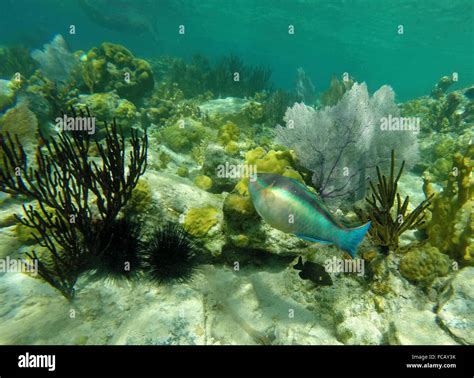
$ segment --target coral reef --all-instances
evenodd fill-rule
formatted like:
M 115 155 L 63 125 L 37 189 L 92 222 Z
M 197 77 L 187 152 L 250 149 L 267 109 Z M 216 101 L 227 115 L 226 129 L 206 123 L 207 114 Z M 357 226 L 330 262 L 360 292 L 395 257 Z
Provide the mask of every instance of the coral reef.
M 459 152 L 454 155 L 452 166 L 447 183 L 442 192 L 436 193 L 434 189 L 429 176 L 425 174 L 423 190 L 426 196 L 434 196 L 431 212 L 431 219 L 426 226 L 426 230 L 431 244 L 463 265 L 474 265 L 474 253 L 473 244 L 474 233 L 473 200 L 472 195 L 474 186 L 474 182 L 472 176 L 472 163 L 474 156 L 474 145 L 470 144 L 463 155 Z
M 133 131 L 130 140 L 131 148 L 128 166 L 125 161 L 125 138 L 114 121 L 111 126 L 105 125 L 106 135 L 104 144 L 94 143 L 101 162 L 91 161 L 89 154 L 91 143 L 90 134 L 77 132 L 63 132 L 50 140 L 41 138 L 36 154 L 36 168 L 30 168 L 25 151 L 19 140 L 7 132 L 1 134 L 0 143 L 4 153 L 3 164 L 0 168 L 0 191 L 14 195 L 23 195 L 37 201 L 39 208 L 23 205 L 25 217 L 19 219 L 24 225 L 35 229 L 35 239 L 46 251 L 46 256 L 33 251 L 26 256 L 38 262 L 38 274 L 70 300 L 74 297 L 74 287 L 79 274 L 90 266 L 91 260 L 97 258 L 103 252 L 99 247 L 101 239 L 104 243 L 104 236 L 110 235 L 110 228 L 120 211 L 130 198 L 133 190 L 146 168 L 147 146 L 147 136 L 140 137 Z M 72 116 L 76 116 L 74 110 Z
M 136 102 L 153 89 L 154 85 L 154 78 L 149 63 L 145 60 L 134 57 L 132 53 L 127 49 L 120 45 L 104 42 L 97 48 L 93 48 L 87 53 L 86 58 L 88 63 L 82 65 L 82 77 L 86 77 L 84 85 L 85 89 L 91 90 L 91 85 L 90 81 L 93 80 L 93 85 L 92 90 L 96 92 L 107 92 L 115 90 L 120 97 Z
M 422 247 L 416 247 L 409 250 L 402 258 L 400 262 L 400 271 L 401 275 L 409 280 L 424 286 L 429 286 L 436 277 L 445 276 L 449 273 L 450 259 L 444 254 L 439 252 L 437 248 L 428 244 Z
M 394 92 L 389 86 L 382 86 L 370 99 L 365 83 L 359 84 L 355 83 L 350 90 L 346 92 L 336 105 L 317 110 L 302 104 L 296 104 L 287 110 L 285 117 L 286 126 L 277 126 L 277 142 L 295 151 L 296 155 L 303 166 L 313 172 L 313 183 L 320 195 L 325 199 L 344 198 L 362 199 L 365 195 L 366 177 L 373 172 L 373 167 L 385 163 L 390 150 L 395 148 L 411 168 L 416 163 L 417 149 L 417 139 L 413 131 L 382 129 L 382 121 L 398 117 L 399 112 L 394 100 Z
M 407 213 L 409 204 L 409 196 L 406 196 L 403 202 L 398 191 L 398 182 L 402 174 L 405 162 L 403 161 L 397 175 L 395 177 L 395 159 L 394 152 L 392 149 L 391 158 L 391 164 L 389 177 L 382 175 L 378 166 L 376 167 L 378 182 L 376 188 L 371 179 L 369 183 L 372 190 L 371 198 L 365 198 L 370 207 L 368 210 L 368 216 L 362 218 L 368 218 L 372 223 L 369 232 L 370 237 L 376 244 L 380 246 L 385 253 L 389 251 L 396 251 L 399 246 L 399 238 L 405 231 L 419 227 L 425 222 L 425 215 L 424 211 L 429 207 L 432 196 L 427 197 L 428 199 L 422 202 L 414 209 Z M 397 203 L 396 210 L 394 209 L 395 199 Z

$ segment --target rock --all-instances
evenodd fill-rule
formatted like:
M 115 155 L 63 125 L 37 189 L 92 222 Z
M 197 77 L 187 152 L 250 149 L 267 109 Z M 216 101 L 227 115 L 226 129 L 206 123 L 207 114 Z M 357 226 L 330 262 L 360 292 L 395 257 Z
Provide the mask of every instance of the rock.
M 337 325 L 336 332 L 337 332 L 338 340 L 345 344 L 356 345 L 377 345 L 381 343 L 382 339 L 382 334 L 375 324 L 367 318 L 359 318 L 351 317 Z
M 438 305 L 438 318 L 441 324 L 458 340 L 464 344 L 474 344 L 474 267 L 467 267 L 460 270 L 451 281 L 447 284 L 444 295 L 445 299 Z M 440 294 L 440 300 L 444 296 Z
M 251 101 L 244 99 L 232 97 L 226 97 L 228 98 L 210 100 L 200 105 L 199 109 L 210 118 L 212 122 L 218 125 L 222 125 L 226 122 L 232 122 L 241 127 L 249 126 L 254 123 L 254 119 L 251 110 L 255 103 Z
M 451 337 L 439 327 L 436 321 L 436 315 L 430 310 L 417 311 L 413 308 L 406 311 L 401 311 L 394 317 L 389 330 L 386 336 L 387 340 L 390 344 L 411 345 L 454 345 L 458 343 Z

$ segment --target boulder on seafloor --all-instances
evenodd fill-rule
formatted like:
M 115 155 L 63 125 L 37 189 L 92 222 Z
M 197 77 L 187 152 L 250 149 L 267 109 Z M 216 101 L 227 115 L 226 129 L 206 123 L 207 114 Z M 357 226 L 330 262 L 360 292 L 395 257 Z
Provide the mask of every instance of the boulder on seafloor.
M 256 102 L 244 99 L 233 97 L 226 97 L 228 98 L 210 100 L 200 105 L 199 108 L 203 114 L 207 115 L 212 123 L 219 126 L 224 124 L 227 122 L 232 122 L 242 127 L 248 127 L 257 121 L 253 114 L 253 110 L 255 107 Z
M 466 267 L 457 272 L 453 279 L 446 284 L 444 292 L 440 296 L 440 302 L 438 306 L 438 318 L 440 322 L 456 339 L 465 344 L 474 344 L 474 267 Z
M 421 311 L 417 311 L 413 308 L 406 311 L 400 311 L 393 318 L 386 336 L 387 342 L 393 345 L 452 345 L 457 344 L 455 340 L 448 335 L 437 323 L 435 314 L 431 311 L 427 309 Z

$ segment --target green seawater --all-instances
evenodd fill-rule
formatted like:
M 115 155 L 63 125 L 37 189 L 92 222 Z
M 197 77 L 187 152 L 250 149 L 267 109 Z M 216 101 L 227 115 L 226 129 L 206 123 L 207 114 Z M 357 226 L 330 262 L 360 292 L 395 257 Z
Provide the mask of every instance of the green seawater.
M 36 49 L 57 33 L 64 34 L 71 48 L 86 50 L 104 41 L 109 41 L 123 44 L 140 56 L 149 57 L 165 54 L 188 58 L 196 52 L 215 58 L 231 53 L 239 54 L 246 63 L 269 65 L 274 73 L 273 77 L 277 87 L 291 88 L 294 84 L 296 68 L 302 67 L 320 90 L 326 86 L 332 74 L 340 75 L 344 72 L 367 82 L 371 91 L 387 83 L 393 86 L 400 101 L 425 94 L 439 77 L 455 72 L 459 74 L 459 86 L 473 83 L 474 3 L 469 0 L 456 0 L 447 2 L 435 0 L 412 1 L 408 0 L 348 0 L 344 1 L 328 0 L 204 0 L 138 0 L 134 1 L 100 0 L 93 2 L 95 8 L 111 19 L 127 18 L 149 30 L 136 30 L 124 27 L 114 30 L 95 23 L 93 17 L 87 15 L 79 1 L 15 1 L 3 0 L 2 5 L 4 17 L 0 30 L 1 43 L 23 42 Z M 68 35 L 70 25 L 76 25 L 76 35 Z M 185 35 L 179 35 L 179 25 L 185 25 Z M 288 34 L 289 25 L 294 25 L 294 35 Z M 399 25 L 403 26 L 403 34 L 399 34 Z

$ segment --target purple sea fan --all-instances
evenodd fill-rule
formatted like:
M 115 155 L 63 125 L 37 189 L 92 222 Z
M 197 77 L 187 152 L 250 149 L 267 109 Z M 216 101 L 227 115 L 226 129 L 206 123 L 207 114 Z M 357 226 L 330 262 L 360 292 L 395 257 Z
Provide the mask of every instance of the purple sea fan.
M 78 60 L 69 50 L 66 42 L 60 34 L 57 34 L 50 43 L 43 46 L 43 50 L 37 49 L 31 52 L 31 57 L 39 63 L 42 73 L 50 80 L 62 83 L 67 81 L 72 71 L 78 65 Z
M 336 105 L 317 110 L 304 104 L 297 104 L 287 109 L 284 119 L 286 126 L 277 126 L 277 142 L 294 150 L 302 165 L 313 172 L 312 180 L 321 197 L 328 199 L 340 198 L 356 200 L 365 197 L 366 179 L 377 164 L 383 167 L 383 163 L 389 160 L 391 149 L 395 149 L 399 155 L 406 160 L 408 167 L 415 165 L 417 146 L 416 134 L 410 131 L 382 130 L 380 126 L 384 117 L 399 117 L 399 111 L 394 99 L 393 89 L 384 85 L 369 98 L 366 83 L 355 83 Z

